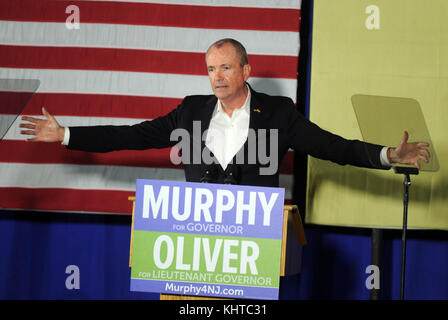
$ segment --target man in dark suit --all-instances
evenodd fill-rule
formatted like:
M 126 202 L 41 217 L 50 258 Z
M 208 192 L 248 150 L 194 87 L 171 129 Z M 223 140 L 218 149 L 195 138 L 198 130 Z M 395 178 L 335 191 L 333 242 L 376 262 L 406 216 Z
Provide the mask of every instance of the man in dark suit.
M 180 147 L 187 181 L 199 181 L 209 174 L 214 182 L 223 183 L 231 176 L 235 183 L 249 185 L 278 186 L 279 178 L 279 164 L 289 148 L 343 165 L 347 164 L 369 168 L 388 169 L 393 163 L 412 164 L 419 167 L 418 160 L 428 161 L 429 153 L 426 149 L 428 143 L 407 143 L 408 136 L 406 132 L 400 144 L 395 149 L 354 140 L 347 140 L 322 129 L 303 117 L 296 109 L 291 99 L 285 97 L 271 96 L 254 91 L 247 83 L 251 70 L 245 49 L 240 43 L 232 39 L 222 39 L 211 45 L 206 54 L 207 69 L 214 95 L 186 97 L 178 107 L 165 116 L 131 126 L 100 126 L 63 128 L 43 107 L 43 113 L 47 119 L 25 117 L 21 118 L 32 123 L 23 123 L 19 126 L 27 129 L 21 133 L 35 136 L 27 141 L 63 142 L 67 148 L 95 152 L 106 152 L 115 150 L 159 148 L 172 147 L 178 143 L 173 137 L 173 132 L 179 130 L 190 135 L 191 139 Z M 258 147 L 265 145 L 265 149 L 270 151 L 271 160 L 277 162 L 273 165 L 274 170 L 268 170 L 272 164 L 260 159 L 259 152 L 251 148 L 254 144 Z M 204 162 L 204 154 L 209 154 L 213 163 Z M 256 151 L 255 161 L 253 155 Z

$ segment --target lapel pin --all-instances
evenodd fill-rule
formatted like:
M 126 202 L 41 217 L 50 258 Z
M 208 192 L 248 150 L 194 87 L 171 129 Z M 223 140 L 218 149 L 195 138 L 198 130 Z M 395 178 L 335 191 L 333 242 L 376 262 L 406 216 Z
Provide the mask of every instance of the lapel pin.
M 261 113 L 261 110 L 257 108 L 256 108 L 252 111 L 256 112 Z

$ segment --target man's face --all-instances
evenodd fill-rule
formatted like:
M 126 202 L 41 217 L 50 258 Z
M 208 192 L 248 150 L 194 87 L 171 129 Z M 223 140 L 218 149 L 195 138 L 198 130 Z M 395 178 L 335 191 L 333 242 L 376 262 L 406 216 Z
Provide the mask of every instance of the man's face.
M 235 48 L 229 42 L 218 48 L 214 47 L 210 48 L 206 56 L 206 62 L 212 89 L 216 97 L 220 99 L 223 102 L 236 102 L 246 97 L 245 81 L 249 78 L 250 71 L 250 67 L 248 64 L 242 67 Z

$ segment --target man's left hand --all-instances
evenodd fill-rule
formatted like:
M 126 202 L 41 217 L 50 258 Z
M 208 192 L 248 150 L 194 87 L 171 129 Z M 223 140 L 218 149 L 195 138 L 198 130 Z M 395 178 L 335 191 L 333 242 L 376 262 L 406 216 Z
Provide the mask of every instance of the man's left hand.
M 421 160 L 425 161 L 427 163 L 429 162 L 430 154 L 426 147 L 429 147 L 429 143 L 425 142 L 421 142 L 407 143 L 409 135 L 407 131 L 405 131 L 402 139 L 398 146 L 394 148 L 388 148 L 387 153 L 388 158 L 391 163 L 397 163 L 401 164 L 414 165 L 420 170 L 421 167 L 418 161 Z

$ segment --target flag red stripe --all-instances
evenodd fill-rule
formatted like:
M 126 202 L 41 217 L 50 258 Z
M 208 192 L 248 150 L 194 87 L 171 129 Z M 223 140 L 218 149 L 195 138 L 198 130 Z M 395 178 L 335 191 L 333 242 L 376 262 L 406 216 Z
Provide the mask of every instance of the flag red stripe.
M 32 95 L 32 92 L 18 92 L 4 91 L 0 91 L 0 114 L 10 114 L 19 115 L 22 110 L 30 99 Z
M 117 151 L 106 153 L 95 153 L 69 150 L 57 143 L 31 143 L 20 140 L 5 140 L 0 142 L 0 162 L 12 162 L 42 164 L 66 164 L 89 165 L 107 165 L 122 166 L 145 167 L 170 168 L 182 168 L 182 166 L 173 165 L 170 160 L 170 149 L 127 150 Z
M 0 45 L 0 67 L 19 68 L 58 69 L 97 70 L 139 72 L 199 75 L 207 75 L 204 53 L 124 49 L 102 48 L 56 47 L 21 46 Z M 298 57 L 266 55 L 250 55 L 249 60 L 253 70 L 251 77 L 283 78 L 296 79 L 298 62 Z
M 69 150 L 56 143 L 51 144 L 45 143 L 31 143 L 20 140 L 4 140 L 0 142 L 0 162 L 30 163 L 37 164 L 66 164 L 89 165 L 104 165 L 125 166 L 182 169 L 182 165 L 174 165 L 170 160 L 170 149 L 127 150 L 104 153 L 88 153 L 80 151 Z M 288 152 L 284 158 L 280 168 L 280 174 L 293 174 L 293 152 Z
M 112 2 L 98 1 L 55 1 L 15 0 L 14 1 L 0 1 L 0 20 L 55 22 L 65 22 L 72 12 L 66 14 L 66 8 L 70 5 L 75 5 L 80 9 L 80 23 L 97 23 L 158 26 L 213 29 L 267 30 L 272 31 L 287 31 L 298 32 L 300 24 L 300 9 L 224 7 L 178 5 L 164 4 Z
M 128 196 L 134 196 L 136 192 L 128 191 L 104 190 L 85 190 L 57 188 L 38 188 L 40 189 L 15 187 L 8 188 L 0 187 L 0 208 L 11 208 L 34 209 L 45 210 L 87 212 L 102 212 L 107 213 L 132 214 L 132 202 L 128 200 Z
M 42 105 L 52 114 L 56 116 L 102 117 L 125 118 L 148 120 L 165 115 L 177 107 L 183 99 L 173 98 L 150 97 L 115 95 L 89 94 L 53 93 L 35 93 L 22 113 L 27 115 L 42 116 Z M 19 98 L 15 99 L 11 99 L 11 95 L 0 92 L 0 101 L 19 101 Z M 12 106 L 7 109 L 2 113 L 9 114 L 15 114 L 17 109 Z
M 139 119 L 153 119 L 159 116 L 166 114 L 178 106 L 183 99 L 173 98 L 150 97 L 115 95 L 93 94 L 50 93 L 36 93 L 31 99 L 22 114 L 35 115 L 42 115 L 41 107 L 45 106 L 50 113 L 57 116 L 69 116 L 102 117 L 132 118 Z

